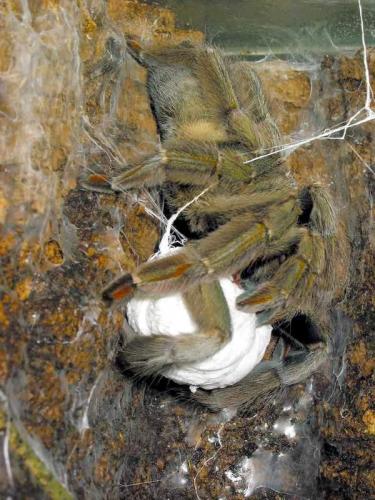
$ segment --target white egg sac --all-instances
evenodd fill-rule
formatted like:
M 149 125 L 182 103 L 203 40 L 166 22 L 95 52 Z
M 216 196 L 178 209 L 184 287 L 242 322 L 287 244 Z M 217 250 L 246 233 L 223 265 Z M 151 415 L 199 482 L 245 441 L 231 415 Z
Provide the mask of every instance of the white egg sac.
M 220 283 L 229 306 L 232 326 L 232 335 L 230 341 L 212 356 L 202 361 L 190 363 L 167 369 L 163 372 L 164 376 L 178 383 L 208 389 L 221 388 L 236 383 L 249 373 L 261 360 L 270 340 L 272 327 L 268 325 L 256 327 L 256 315 L 242 312 L 237 309 L 235 303 L 236 297 L 244 291 L 229 279 L 221 279 Z M 127 306 L 128 321 L 133 330 L 140 335 L 148 336 L 158 334 L 176 336 L 182 334 L 193 334 L 197 330 L 197 326 L 187 310 L 180 294 L 176 294 L 154 299 L 132 299 Z

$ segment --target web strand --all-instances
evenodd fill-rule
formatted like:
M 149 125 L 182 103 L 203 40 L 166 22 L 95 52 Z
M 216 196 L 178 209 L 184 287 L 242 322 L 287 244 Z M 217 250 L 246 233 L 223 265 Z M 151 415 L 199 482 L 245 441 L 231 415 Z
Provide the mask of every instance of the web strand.
M 327 129 L 318 134 L 302 140 L 282 145 L 267 153 L 248 160 L 243 163 L 250 164 L 261 159 L 269 157 L 277 154 L 296 149 L 302 146 L 318 140 L 324 139 L 345 140 L 348 129 L 361 125 L 374 120 L 375 118 L 375 112 L 371 109 L 371 104 L 373 100 L 373 91 L 371 86 L 369 69 L 368 64 L 367 49 L 365 35 L 362 6 L 361 0 L 358 0 L 359 14 L 361 30 L 361 35 L 363 54 L 364 73 L 366 85 L 366 97 L 364 106 L 353 115 L 348 120 L 345 124 L 329 129 Z M 358 119 L 361 114 L 366 115 L 362 118 Z

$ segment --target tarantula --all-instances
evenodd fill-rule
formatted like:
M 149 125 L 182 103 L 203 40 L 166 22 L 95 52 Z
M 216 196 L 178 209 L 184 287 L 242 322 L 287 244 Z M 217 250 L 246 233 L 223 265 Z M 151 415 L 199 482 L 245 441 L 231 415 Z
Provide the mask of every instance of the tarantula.
M 131 368 L 142 374 L 159 374 L 167 367 L 205 359 L 220 349 L 231 337 L 231 327 L 219 277 L 236 276 L 243 284 L 243 293 L 237 298 L 237 307 L 257 314 L 259 324 L 280 322 L 300 312 L 314 317 L 331 302 L 335 279 L 331 264 L 335 250 L 336 216 L 330 196 L 320 185 L 312 185 L 299 189 L 280 154 L 255 159 L 279 143 L 279 131 L 270 115 L 259 78 L 248 63 L 229 59 L 210 46 L 185 44 L 169 47 L 143 48 L 135 39 L 128 39 L 127 44 L 130 55 L 148 70 L 148 92 L 160 134 L 161 144 L 159 153 L 143 160 L 111 177 L 102 172 L 87 175 L 84 184 L 88 189 L 117 191 L 134 190 L 144 187 L 160 187 L 170 208 L 174 210 L 188 202 L 208 187 L 208 191 L 183 213 L 194 239 L 172 254 L 141 264 L 134 273 L 121 275 L 104 290 L 103 297 L 109 303 L 127 301 L 134 296 L 147 295 L 156 296 L 181 291 L 199 328 L 195 335 L 137 337 L 127 344 L 122 355 Z M 245 378 L 233 386 L 208 392 L 200 390 L 193 395 L 198 401 L 214 409 L 230 406 L 245 406 L 259 396 L 279 387 L 300 382 L 316 370 L 326 358 L 329 344 L 326 332 L 317 347 L 289 354 L 282 359 L 262 363 Z

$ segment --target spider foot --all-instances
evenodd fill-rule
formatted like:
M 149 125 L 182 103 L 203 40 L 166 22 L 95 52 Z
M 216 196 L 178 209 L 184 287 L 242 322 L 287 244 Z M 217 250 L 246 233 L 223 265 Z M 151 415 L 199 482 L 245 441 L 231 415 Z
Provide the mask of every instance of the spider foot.
M 128 274 L 123 275 L 114 281 L 107 287 L 106 287 L 102 293 L 102 297 L 105 302 L 110 306 L 115 300 L 116 302 L 123 301 L 129 301 L 134 295 L 136 289 L 136 285 L 131 274 L 127 273 Z
M 97 192 L 108 193 L 113 193 L 113 190 L 111 186 L 111 182 L 109 177 L 104 173 L 98 172 L 89 173 L 81 176 L 80 181 L 80 186 L 86 190 Z
M 253 313 L 257 313 L 257 322 L 259 326 L 273 321 L 277 314 L 282 310 L 285 305 L 285 298 L 275 287 L 268 283 L 267 283 L 247 291 L 239 296 L 237 299 L 236 304 L 238 308 Z

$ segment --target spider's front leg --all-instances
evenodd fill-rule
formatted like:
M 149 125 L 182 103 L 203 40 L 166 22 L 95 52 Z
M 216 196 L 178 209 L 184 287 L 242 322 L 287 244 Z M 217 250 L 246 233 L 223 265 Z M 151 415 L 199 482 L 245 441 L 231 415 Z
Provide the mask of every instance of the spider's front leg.
M 121 356 L 133 371 L 141 376 L 157 374 L 161 374 L 169 368 L 203 360 L 211 356 L 221 348 L 229 341 L 231 334 L 231 324 L 230 315 L 227 303 L 219 282 L 215 281 L 211 283 L 203 283 L 190 287 L 182 296 L 188 310 L 197 327 L 197 331 L 191 334 L 181 334 L 177 336 L 154 334 L 150 336 L 138 336 L 126 345 Z
M 250 212 L 236 216 L 206 237 L 196 241 L 191 241 L 183 248 L 163 257 L 145 263 L 139 266 L 135 273 L 121 276 L 108 286 L 103 292 L 103 296 L 109 303 L 124 300 L 129 300 L 134 294 L 138 296 L 168 294 L 183 291 L 196 283 L 213 281 L 218 278 L 233 275 L 261 257 L 273 256 L 286 251 L 292 246 L 298 243 L 304 231 L 293 225 L 296 215 L 295 201 L 291 199 L 279 204 L 278 210 L 259 220 Z

